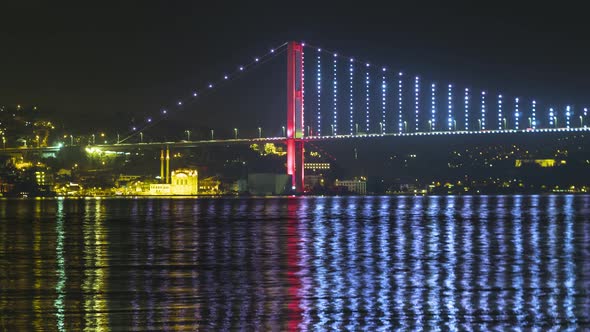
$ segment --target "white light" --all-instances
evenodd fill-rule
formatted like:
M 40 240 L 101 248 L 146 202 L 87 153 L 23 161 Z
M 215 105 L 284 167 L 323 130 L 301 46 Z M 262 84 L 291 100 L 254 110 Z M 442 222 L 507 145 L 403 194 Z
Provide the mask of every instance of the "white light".
M 569 105 L 567 106 L 566 107 L 566 128 L 570 129 L 570 115 L 571 115 L 570 111 L 571 109 Z
M 147 122 L 151 122 L 152 120 L 153 119 L 149 118 L 148 117 Z
M 182 103 L 181 101 L 178 101 L 178 104 L 179 106 L 183 104 Z
M 448 129 L 450 132 L 453 128 L 452 109 L 452 84 L 449 84 L 448 87 Z
M 531 126 L 534 128 L 532 129 L 537 129 L 537 102 L 533 100 L 533 115 L 532 113 L 533 120 L 531 124 Z
M 255 58 L 255 62 L 258 62 L 259 60 L 259 58 Z
M 419 130 L 419 94 L 420 90 L 419 85 L 419 78 L 417 75 L 415 78 L 415 125 L 415 131 L 418 132 Z
M 353 95 L 353 83 L 354 71 L 353 60 L 351 57 L 349 67 L 349 88 L 350 96 L 349 94 L 350 120 L 350 124 L 349 122 L 350 130 L 350 135 L 354 134 L 353 124 L 354 120 L 354 116 Z
M 243 66 L 240 66 L 239 69 L 241 71 L 243 71 L 244 67 L 243 69 Z
M 370 78 L 368 68 L 366 71 L 365 81 L 366 93 L 366 133 L 370 133 L 370 82 Z M 369 67 L 369 64 L 367 62 L 366 67 Z
M 273 52 L 276 50 L 272 49 L 270 51 L 271 53 L 275 53 Z
M 132 130 L 135 131 L 136 131 L 136 127 L 133 127 Z
M 197 93 L 195 91 L 193 94 L 193 97 L 197 97 Z
M 555 109 L 551 108 L 549 110 L 549 122 L 550 126 L 553 126 L 554 124 L 554 110 Z
M 486 128 L 486 117 L 485 98 L 485 91 L 482 91 L 481 102 L 481 129 L 479 130 L 485 130 Z
M 209 84 L 208 87 L 211 88 L 214 86 L 211 84 Z
M 337 60 L 338 59 L 334 58 L 333 63 L 333 126 L 332 135 L 337 135 Z M 334 57 L 338 56 L 334 53 Z
M 321 55 L 322 54 L 318 53 L 317 57 L 317 66 L 316 70 L 317 74 L 317 123 L 316 134 L 317 136 L 321 136 Z M 319 53 L 322 50 L 318 49 Z
M 467 88 L 465 88 L 464 107 L 464 119 L 465 123 L 464 128 L 466 131 L 469 130 L 469 89 Z
M 305 43 L 304 42 L 300 45 L 305 46 Z
M 402 83 L 402 79 L 403 73 L 399 71 L 398 76 L 399 77 L 398 84 L 398 132 L 401 134 L 403 130 L 403 121 L 402 104 L 403 106 L 402 99 L 402 94 L 403 90 Z
M 436 85 L 433 83 L 431 86 L 431 114 L 430 131 L 435 131 L 436 129 L 436 102 L 435 98 L 436 92 Z
M 498 95 L 498 128 L 499 130 L 506 129 L 503 127 L 503 123 L 502 106 L 502 95 Z
M 224 79 L 226 79 L 227 81 L 228 77 L 227 74 L 226 76 L 225 74 Z
M 167 114 L 167 110 L 162 110 L 163 115 L 164 114 Z
M 382 75 L 382 119 L 381 130 L 381 134 L 385 133 L 386 129 L 386 86 L 385 75 Z M 383 68 L 383 72 L 385 72 L 385 68 Z
M 317 51 L 320 52 L 321 52 L 321 48 L 318 48 Z
M 385 72 L 386 70 L 386 68 L 382 68 L 382 71 Z
M 515 130 L 518 130 L 519 128 L 519 116 L 520 118 L 519 109 L 519 98 L 515 98 Z

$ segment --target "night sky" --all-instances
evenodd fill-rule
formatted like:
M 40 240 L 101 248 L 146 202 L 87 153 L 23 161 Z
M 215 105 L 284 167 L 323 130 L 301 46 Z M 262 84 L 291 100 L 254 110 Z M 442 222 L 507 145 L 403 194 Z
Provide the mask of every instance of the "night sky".
M 531 7 L 501 6 L 493 1 L 486 6 L 478 5 L 421 4 L 411 8 L 391 2 L 387 7 L 358 2 L 353 6 L 348 3 L 287 8 L 288 2 L 279 2 L 272 6 L 250 2 L 246 5 L 216 5 L 212 2 L 131 1 L 109 2 L 77 2 L 66 5 L 59 2 L 21 1 L 1 6 L 0 15 L 0 105 L 36 105 L 52 114 L 64 115 L 70 126 L 82 124 L 90 128 L 109 125 L 126 126 L 131 118 L 139 118 L 158 111 L 162 105 L 169 104 L 226 71 L 287 40 L 301 40 L 437 80 L 443 80 L 503 91 L 508 94 L 533 96 L 558 103 L 590 103 L 590 55 L 588 19 L 581 8 L 558 9 L 559 3 L 543 8 L 538 5 Z M 194 105 L 189 111 L 200 124 L 213 120 L 214 114 L 232 118 L 229 126 L 251 117 L 246 109 L 228 114 L 203 106 Z M 258 84 L 254 81 L 247 83 L 248 91 L 240 90 L 247 95 Z M 284 115 L 280 109 L 275 115 L 281 119 Z

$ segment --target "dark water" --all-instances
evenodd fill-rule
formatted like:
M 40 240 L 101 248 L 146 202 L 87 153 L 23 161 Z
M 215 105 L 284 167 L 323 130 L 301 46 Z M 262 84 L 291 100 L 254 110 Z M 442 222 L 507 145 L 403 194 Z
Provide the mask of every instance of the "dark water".
M 150 200 L 0 200 L 0 329 L 8 331 L 97 330 L 350 330 L 387 331 L 400 328 L 406 330 L 590 330 L 590 196 L 480 196 L 476 197 L 355 197 L 256 199 Z

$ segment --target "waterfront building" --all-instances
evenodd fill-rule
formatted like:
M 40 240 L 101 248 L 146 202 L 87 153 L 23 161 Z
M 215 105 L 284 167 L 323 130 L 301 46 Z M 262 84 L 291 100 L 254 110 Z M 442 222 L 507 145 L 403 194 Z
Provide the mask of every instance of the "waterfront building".
M 219 185 L 220 187 L 221 181 L 215 177 L 209 177 L 201 180 L 200 180 L 198 184 L 199 188 L 199 193 L 202 194 L 219 194 L 220 192 Z
M 171 172 L 171 183 L 167 184 L 149 184 L 149 195 L 197 195 L 199 191 L 198 182 L 198 174 L 197 170 L 189 169 L 179 169 Z
M 336 179 L 335 182 L 335 187 L 341 187 L 346 188 L 349 193 L 355 193 L 361 195 L 365 195 L 366 193 L 366 181 L 360 180 L 354 179 L 356 180 L 340 180 Z
M 179 169 L 171 172 L 171 193 L 174 195 L 198 195 L 198 174 L 197 170 L 187 169 Z

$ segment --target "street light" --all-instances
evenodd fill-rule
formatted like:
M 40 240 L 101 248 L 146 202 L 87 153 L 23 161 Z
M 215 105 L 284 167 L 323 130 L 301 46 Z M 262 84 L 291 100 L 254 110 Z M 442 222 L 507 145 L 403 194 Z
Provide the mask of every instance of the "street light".
M 190 137 L 191 131 L 189 130 L 185 130 L 185 132 L 187 135 L 187 141 L 190 141 Z
M 429 127 L 429 131 L 432 132 L 432 120 L 428 120 Z
M 117 133 L 117 144 L 121 143 L 120 142 L 120 135 L 121 134 Z
M 238 131 L 238 129 L 236 128 L 234 128 L 234 138 L 237 139 Z
M 90 136 L 92 136 L 92 143 L 94 146 L 95 142 L 95 134 L 94 133 Z
M 583 116 L 581 115 L 579 116 L 580 120 L 580 127 L 583 127 Z
M 358 134 L 358 123 L 355 123 L 355 134 L 359 135 Z
M 331 124 L 331 128 L 332 136 L 334 136 L 334 124 Z
M 140 134 L 140 143 L 143 143 L 143 132 L 138 133 Z
M 284 138 L 286 136 L 285 131 L 285 126 L 282 126 L 282 130 L 283 136 Z
M 482 130 L 481 125 L 481 119 L 478 119 L 478 124 L 480 132 Z
M 70 138 L 71 144 L 69 145 L 73 146 L 73 135 L 70 134 Z
M 503 121 L 503 129 L 505 130 L 507 127 L 507 120 L 504 116 Z
M 211 134 L 211 140 L 214 140 L 214 130 L 212 129 L 210 130 Z
M 407 121 L 404 120 L 403 122 L 404 124 L 404 132 L 408 133 L 406 132 L 408 132 L 407 125 Z
M 454 118 L 453 123 L 454 129 L 452 129 L 456 131 L 457 125 L 456 126 L 456 121 Z
M 37 145 L 37 147 L 40 147 L 40 144 L 39 135 L 34 136 L 36 137 Z
M 532 121 L 531 117 L 528 117 L 529 124 L 529 128 L 533 127 L 532 126 Z
M 383 123 L 381 122 L 379 123 L 380 129 L 381 134 L 383 134 Z
M 6 148 L 6 139 L 4 136 L 2 138 L 3 146 L 4 151 Z
M 260 127 L 258 127 L 258 137 L 261 138 L 261 132 L 262 128 Z

